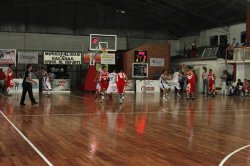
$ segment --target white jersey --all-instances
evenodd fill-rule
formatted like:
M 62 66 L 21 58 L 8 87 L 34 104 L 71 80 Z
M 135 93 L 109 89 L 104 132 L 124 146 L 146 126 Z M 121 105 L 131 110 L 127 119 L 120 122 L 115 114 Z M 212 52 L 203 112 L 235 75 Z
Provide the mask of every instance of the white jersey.
M 180 73 L 179 72 L 175 72 L 173 75 L 173 77 L 172 81 L 174 82 L 178 82 L 180 78 Z
M 159 82 L 160 80 L 160 84 L 165 83 L 166 83 L 166 77 L 163 73 L 160 77 Z
M 109 84 L 113 84 L 117 82 L 117 74 L 115 73 L 110 73 L 109 76 Z

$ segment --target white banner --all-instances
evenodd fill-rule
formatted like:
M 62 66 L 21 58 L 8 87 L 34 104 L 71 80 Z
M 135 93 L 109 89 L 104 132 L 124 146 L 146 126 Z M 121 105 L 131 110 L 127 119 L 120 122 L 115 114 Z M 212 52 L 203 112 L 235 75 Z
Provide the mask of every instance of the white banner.
M 12 94 L 13 93 L 21 93 L 23 89 L 22 85 L 23 79 L 14 79 L 14 88 L 13 88 L 10 90 Z M 39 84 L 33 84 L 32 83 L 33 92 L 39 92 Z M 33 80 L 36 81 L 38 83 L 39 83 L 39 80 L 35 79 Z
M 16 65 L 16 50 L 14 49 L 0 49 L 0 65 L 7 65 L 12 64 Z
M 78 65 L 82 64 L 82 53 L 80 52 L 61 52 L 51 51 L 47 51 L 45 52 L 44 53 L 44 64 L 53 64 L 70 65 Z
M 38 64 L 38 52 L 18 52 L 18 64 Z
M 146 92 L 147 93 L 158 93 L 160 92 L 159 81 L 160 80 L 136 80 L 136 93 Z
M 115 65 L 115 61 L 116 63 L 115 58 L 115 54 L 101 54 L 101 64 L 110 65 Z
M 150 58 L 150 66 L 155 67 L 164 67 L 164 65 L 165 59 L 163 58 Z

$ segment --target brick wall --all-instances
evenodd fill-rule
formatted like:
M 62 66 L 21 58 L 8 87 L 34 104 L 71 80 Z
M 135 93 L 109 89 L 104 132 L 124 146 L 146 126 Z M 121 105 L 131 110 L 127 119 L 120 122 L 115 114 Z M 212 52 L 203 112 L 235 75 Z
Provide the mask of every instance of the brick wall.
M 158 44 L 154 43 L 155 44 L 151 44 L 147 43 L 149 44 L 145 44 L 134 49 L 124 53 L 124 59 L 123 61 L 124 71 L 127 75 L 130 80 L 132 77 L 132 63 L 134 63 L 134 51 L 137 50 L 147 51 L 148 53 L 148 61 L 146 62 L 150 63 L 150 58 L 165 58 L 165 60 L 164 67 L 150 67 L 150 64 L 148 69 L 149 73 L 149 77 L 146 79 L 152 79 L 154 73 L 158 72 L 161 73 L 163 69 L 170 71 L 170 45 L 167 43 L 162 43 Z

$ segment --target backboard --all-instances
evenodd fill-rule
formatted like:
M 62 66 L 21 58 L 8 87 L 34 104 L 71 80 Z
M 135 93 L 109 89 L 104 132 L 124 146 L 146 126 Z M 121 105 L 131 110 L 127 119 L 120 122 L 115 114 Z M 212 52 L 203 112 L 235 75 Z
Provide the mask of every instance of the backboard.
M 107 49 L 111 52 L 113 52 L 117 50 L 117 35 L 98 34 L 90 34 L 90 50 L 93 51 L 102 51 L 103 48 L 109 48 Z

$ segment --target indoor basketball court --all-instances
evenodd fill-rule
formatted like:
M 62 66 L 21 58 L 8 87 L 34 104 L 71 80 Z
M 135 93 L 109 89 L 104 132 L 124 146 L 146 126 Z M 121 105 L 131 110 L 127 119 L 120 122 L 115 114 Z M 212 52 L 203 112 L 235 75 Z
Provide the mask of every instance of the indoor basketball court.
M 117 1 L 81 0 L 51 1 L 47 0 L 11 2 L 4 0 L 1 4 L 0 43 L 0 166 L 132 166 L 250 166 L 250 41 L 250 4 L 247 0 L 229 1 L 221 0 L 213 1 L 209 0 L 201 1 L 196 0 L 178 1 L 151 1 L 139 2 L 128 0 Z
M 223 96 L 217 96 L 216 99 L 208 99 L 200 95 L 196 101 L 187 101 L 182 98 L 172 99 L 164 103 L 160 101 L 160 96 L 153 94 L 128 94 L 124 103 L 120 105 L 117 100 L 109 101 L 101 103 L 93 103 L 93 95 L 84 94 L 84 95 L 75 94 L 69 95 L 54 94 L 49 98 L 45 97 L 39 98 L 39 106 L 30 106 L 20 107 L 18 103 L 19 96 L 14 96 L 11 98 L 1 97 L 1 120 L 1 165 L 155 165 L 220 165 L 249 165 L 249 146 L 245 147 L 249 142 L 249 127 L 248 123 L 250 119 L 249 108 L 249 100 L 236 99 Z M 7 121 L 10 120 L 13 124 Z

